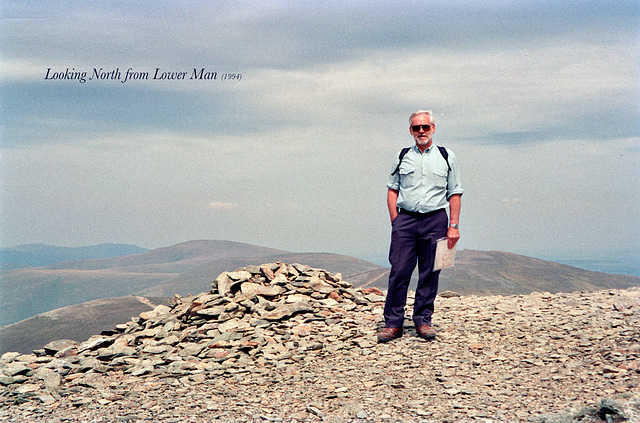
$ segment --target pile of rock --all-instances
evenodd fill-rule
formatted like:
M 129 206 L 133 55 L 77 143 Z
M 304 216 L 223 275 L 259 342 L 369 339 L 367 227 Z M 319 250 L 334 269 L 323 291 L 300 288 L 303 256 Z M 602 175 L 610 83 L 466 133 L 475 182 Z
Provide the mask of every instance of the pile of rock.
M 376 288 L 357 290 L 340 275 L 298 264 L 290 265 L 280 262 L 247 267 L 231 272 L 224 272 L 216 278 L 209 293 L 185 297 L 175 296 L 170 306 L 161 305 L 117 327 L 114 331 L 95 336 L 80 344 L 69 340 L 53 341 L 30 356 L 7 352 L 0 360 L 0 385 L 16 387 L 16 392 L 26 394 L 52 388 L 81 377 L 89 371 L 101 373 L 119 371 L 136 376 L 158 373 L 175 375 L 198 374 L 231 374 L 230 368 L 243 369 L 249 364 L 277 363 L 310 350 L 323 349 L 327 340 L 334 342 L 330 348 L 344 348 L 346 343 L 362 347 L 373 345 L 367 336 L 375 319 L 371 313 L 365 321 L 344 320 L 346 311 L 367 310 L 384 299 L 383 293 Z

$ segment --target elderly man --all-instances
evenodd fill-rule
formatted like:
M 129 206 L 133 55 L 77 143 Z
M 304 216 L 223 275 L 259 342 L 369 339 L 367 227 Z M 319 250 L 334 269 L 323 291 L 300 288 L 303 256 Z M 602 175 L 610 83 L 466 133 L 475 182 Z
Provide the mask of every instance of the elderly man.
M 419 276 L 414 305 L 413 318 L 418 336 L 428 340 L 435 339 L 436 333 L 430 324 L 438 287 L 439 271 L 433 271 L 436 244 L 439 239 L 446 237 L 449 248 L 453 248 L 460 236 L 459 223 L 462 190 L 456 157 L 451 151 L 442 147 L 434 146 L 432 138 L 436 128 L 432 111 L 420 110 L 410 115 L 410 132 L 416 144 L 400 152 L 396 157 L 388 183 L 387 203 L 392 224 L 392 232 L 389 258 L 391 266 L 387 296 L 384 310 L 385 328 L 378 335 L 378 342 L 387 342 L 402 336 L 406 301 L 410 280 L 417 261 Z

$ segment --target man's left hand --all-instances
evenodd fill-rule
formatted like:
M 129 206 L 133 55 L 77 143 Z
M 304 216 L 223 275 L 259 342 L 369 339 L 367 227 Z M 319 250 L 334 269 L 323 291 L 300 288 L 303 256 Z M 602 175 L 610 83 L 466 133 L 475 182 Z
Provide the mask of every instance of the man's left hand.
M 448 248 L 451 249 L 455 246 L 458 241 L 460 237 L 460 234 L 459 229 L 450 226 L 448 229 L 447 234 L 448 244 Z

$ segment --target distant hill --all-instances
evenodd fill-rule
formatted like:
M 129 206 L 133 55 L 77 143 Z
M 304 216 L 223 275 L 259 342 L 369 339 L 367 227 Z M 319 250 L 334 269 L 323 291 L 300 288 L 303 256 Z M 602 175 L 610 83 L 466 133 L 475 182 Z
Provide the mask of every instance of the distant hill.
M 59 247 L 41 244 L 28 244 L 10 248 L 0 248 L 0 270 L 8 270 L 20 268 L 45 266 L 60 262 L 109 258 L 114 257 L 143 253 L 149 250 L 137 246 L 125 244 L 102 244 L 94 246 L 80 247 Z
M 463 250 L 456 252 L 456 261 L 453 267 L 441 271 L 439 291 L 447 290 L 454 291 L 464 295 L 510 295 L 527 294 L 537 291 L 547 291 L 551 293 L 600 290 L 605 289 L 623 289 L 640 285 L 640 277 L 611 274 L 586 270 L 566 265 L 511 253 L 492 251 Z M 377 279 L 372 279 L 364 285 L 387 289 L 388 269 Z M 415 272 L 413 278 L 413 288 L 418 278 Z
M 325 253 L 292 253 L 286 251 L 227 241 L 198 240 L 130 255 L 101 259 L 60 262 L 49 266 L 8 270 L 0 273 L 0 326 L 11 325 L 0 329 L 0 348 L 4 345 L 31 346 L 47 338 L 46 331 L 51 332 L 50 339 L 68 338 L 82 340 L 84 323 L 97 322 L 87 333 L 94 334 L 128 320 L 148 307 L 142 297 L 153 298 L 150 303 L 166 301 L 162 298 L 206 292 L 217 275 L 240 267 L 280 261 L 305 264 L 335 273 L 342 273 L 344 279 L 357 287 L 374 286 L 384 290 L 387 286 L 389 269 L 367 261 L 348 256 Z M 441 276 L 440 291 L 451 290 L 463 295 L 526 294 L 536 291 L 565 292 L 621 289 L 640 285 L 640 277 L 606 274 L 510 253 L 467 250 L 457 252 L 455 267 L 443 270 Z M 56 318 L 46 314 L 54 309 Z M 28 343 L 28 337 L 39 341 Z M 411 289 L 416 288 L 414 279 Z
M 212 261 L 233 258 L 270 256 L 281 253 L 289 253 L 280 250 L 226 241 L 207 241 L 200 240 L 182 243 L 137 254 L 103 259 L 61 262 L 48 266 L 17 269 L 0 272 L 0 326 L 11 324 L 43 312 L 96 299 L 131 295 L 164 283 L 174 276 Z M 180 290 L 175 293 L 189 293 L 184 290 Z
M 221 272 L 252 264 L 279 261 L 301 262 L 348 276 L 381 267 L 369 262 L 348 256 L 321 253 L 294 254 L 286 251 L 227 241 L 197 240 L 157 249 L 138 254 L 95 260 L 73 261 L 62 262 L 42 267 L 16 269 L 0 272 L 0 326 L 11 324 L 47 311 L 96 299 L 131 295 L 162 296 L 170 297 L 177 293 L 182 295 L 202 293 L 209 290 L 212 280 Z
M 455 266 L 442 272 L 443 288 L 463 293 L 471 293 L 480 295 L 505 294 L 528 294 L 535 291 L 556 293 L 561 292 L 590 291 L 606 289 L 624 289 L 634 286 L 640 286 L 640 277 L 604 273 L 586 270 L 571 266 L 506 252 L 488 251 L 462 250 L 456 258 Z
M 592 257 L 568 257 L 553 258 L 539 257 L 543 259 L 549 259 L 556 262 L 588 270 L 604 272 L 604 273 L 619 274 L 636 276 L 640 277 L 640 251 L 625 251 L 618 252 L 607 257 L 600 257 L 596 258 Z

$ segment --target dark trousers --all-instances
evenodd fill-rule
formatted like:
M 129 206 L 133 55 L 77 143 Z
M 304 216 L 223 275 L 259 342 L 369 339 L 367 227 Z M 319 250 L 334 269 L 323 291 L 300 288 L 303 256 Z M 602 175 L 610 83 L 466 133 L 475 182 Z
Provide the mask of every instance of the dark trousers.
M 413 318 L 416 327 L 426 324 L 430 325 L 438 288 L 438 280 L 440 271 L 433 272 L 435 253 L 437 240 L 446 236 L 448 225 L 448 217 L 445 209 L 423 215 L 411 215 L 401 212 L 392 223 L 392 232 L 389 259 L 391 266 L 387 296 L 384 311 L 384 315 L 386 327 L 403 327 L 404 319 L 404 310 L 411 278 L 417 260 L 419 272 L 419 279 L 416 291 Z

